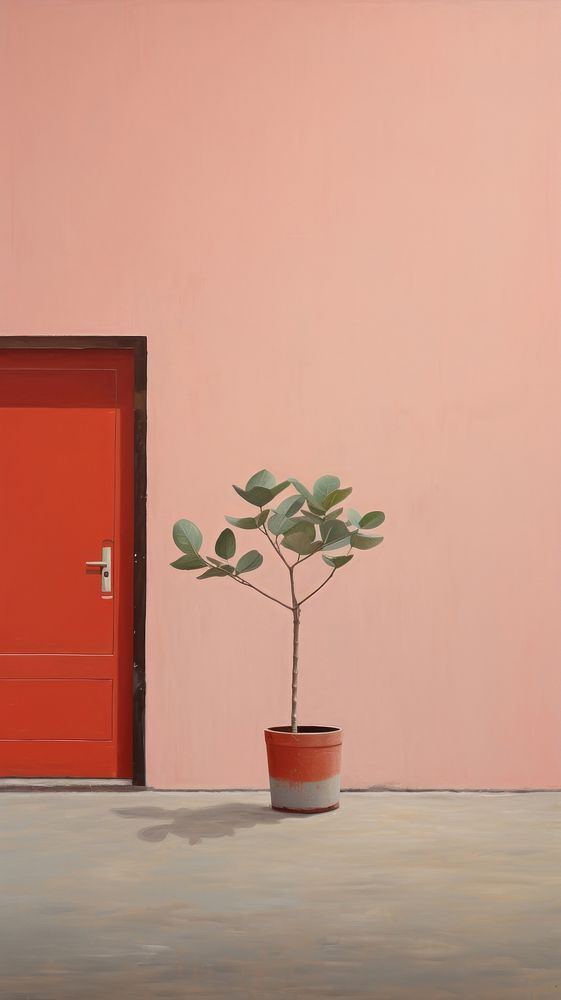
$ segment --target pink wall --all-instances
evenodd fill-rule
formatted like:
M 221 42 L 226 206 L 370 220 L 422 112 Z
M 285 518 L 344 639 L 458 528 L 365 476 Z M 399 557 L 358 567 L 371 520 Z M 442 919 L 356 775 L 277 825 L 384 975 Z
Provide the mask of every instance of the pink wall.
M 159 787 L 262 787 L 267 783 L 261 729 L 288 721 L 290 620 L 284 610 L 217 580 L 203 584 L 172 570 L 171 522 L 183 515 L 197 521 L 213 543 L 225 513 L 243 512 L 230 487 L 263 466 L 307 480 L 331 471 L 355 486 L 355 506 L 387 510 L 386 543 L 372 553 L 363 553 L 307 608 L 302 627 L 302 720 L 341 724 L 346 731 L 345 786 L 470 787 L 561 787 L 561 513 L 560 272 L 561 4 L 546 2 L 190 2 L 3 0 L 0 10 L 1 131 L 0 329 L 7 334 L 147 334 L 149 341 L 148 781 Z

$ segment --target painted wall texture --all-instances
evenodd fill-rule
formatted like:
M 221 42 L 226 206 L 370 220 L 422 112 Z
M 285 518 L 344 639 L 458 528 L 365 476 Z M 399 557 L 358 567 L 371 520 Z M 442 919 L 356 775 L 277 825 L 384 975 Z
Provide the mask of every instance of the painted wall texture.
M 221 581 L 200 582 L 170 569 L 172 521 L 184 515 L 200 524 L 210 547 L 228 515 L 244 512 L 231 487 L 263 466 L 308 481 L 330 472 L 355 485 L 354 507 L 388 512 L 384 546 L 356 558 L 302 613 L 301 722 L 340 724 L 345 731 L 345 787 L 561 787 L 561 462 L 560 324 L 561 316 L 561 4 L 552 2 L 189 2 L 5 0 L 0 4 L 1 152 L 0 329 L 5 334 L 146 334 L 149 353 L 148 781 L 157 787 L 265 787 L 264 727 L 289 721 L 290 617 L 283 609 Z M 286 584 L 273 568 L 262 578 L 273 587 Z

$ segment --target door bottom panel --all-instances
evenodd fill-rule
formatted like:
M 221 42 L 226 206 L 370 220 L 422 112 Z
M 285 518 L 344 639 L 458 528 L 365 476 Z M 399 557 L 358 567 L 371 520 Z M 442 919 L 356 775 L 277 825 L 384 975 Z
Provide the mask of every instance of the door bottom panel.
M 115 763 L 114 747 L 111 741 L 37 741 L 5 740 L 0 743 L 2 759 L 2 777 L 7 778 L 19 778 L 23 777 L 38 778 L 52 777 L 63 778 L 111 778 L 130 777 L 130 767 L 125 766 L 121 771 Z M 37 761 L 41 762 L 38 768 Z
M 112 715 L 113 683 L 111 679 L 43 679 L 31 678 L 13 679 L 2 678 L 0 682 L 0 740 L 27 740 L 31 741 L 76 740 L 98 741 L 112 739 Z

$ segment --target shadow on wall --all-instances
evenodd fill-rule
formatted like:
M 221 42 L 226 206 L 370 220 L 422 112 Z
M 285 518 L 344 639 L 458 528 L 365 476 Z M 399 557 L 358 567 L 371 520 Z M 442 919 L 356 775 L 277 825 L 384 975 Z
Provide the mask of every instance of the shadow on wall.
M 163 841 L 169 834 L 188 840 L 191 845 L 200 844 L 203 840 L 235 835 L 236 830 L 254 827 L 260 825 L 275 825 L 287 819 L 298 820 L 309 818 L 306 814 L 287 814 L 273 811 L 270 807 L 247 804 L 223 804 L 203 809 L 179 808 L 174 810 L 151 806 L 112 809 L 115 814 L 125 818 L 158 820 L 157 824 L 142 827 L 136 834 L 142 840 L 152 842 Z

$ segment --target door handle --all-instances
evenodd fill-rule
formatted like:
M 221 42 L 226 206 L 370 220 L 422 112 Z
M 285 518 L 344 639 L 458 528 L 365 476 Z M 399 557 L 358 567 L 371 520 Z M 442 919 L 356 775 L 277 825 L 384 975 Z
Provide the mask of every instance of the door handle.
M 101 593 L 111 593 L 112 589 L 112 551 L 110 546 L 102 546 L 102 560 L 86 561 L 85 565 L 92 567 L 100 567 L 101 571 Z

